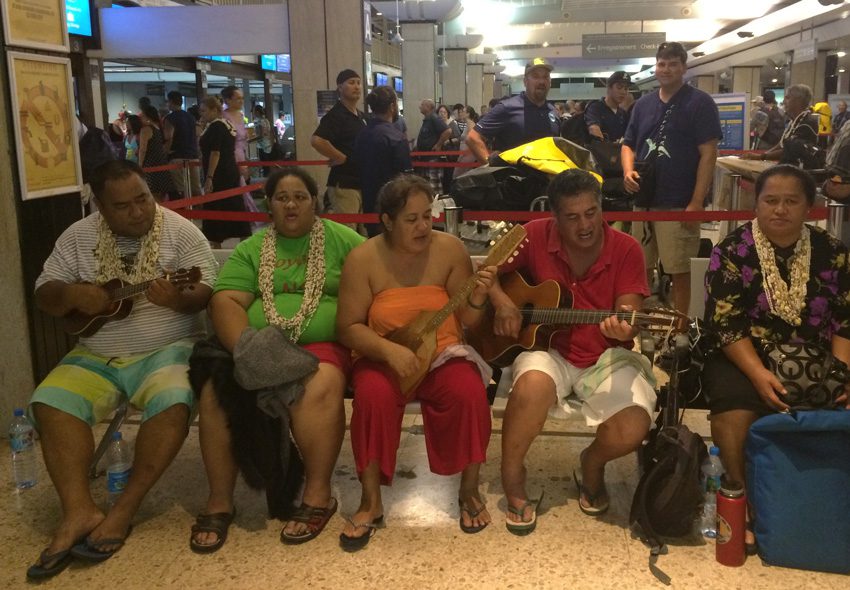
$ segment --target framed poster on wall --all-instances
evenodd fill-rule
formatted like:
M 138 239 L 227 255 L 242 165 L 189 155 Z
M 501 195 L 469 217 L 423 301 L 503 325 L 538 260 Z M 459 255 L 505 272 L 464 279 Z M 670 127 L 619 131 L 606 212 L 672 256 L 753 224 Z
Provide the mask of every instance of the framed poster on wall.
M 2 5 L 5 40 L 7 45 L 63 52 L 68 53 L 70 49 L 67 27 L 65 7 L 63 0 L 3 0 Z
M 66 58 L 14 52 L 8 52 L 8 62 L 18 167 L 22 188 L 23 200 L 68 193 L 80 190 L 82 183 L 79 148 L 75 120 L 70 60 Z

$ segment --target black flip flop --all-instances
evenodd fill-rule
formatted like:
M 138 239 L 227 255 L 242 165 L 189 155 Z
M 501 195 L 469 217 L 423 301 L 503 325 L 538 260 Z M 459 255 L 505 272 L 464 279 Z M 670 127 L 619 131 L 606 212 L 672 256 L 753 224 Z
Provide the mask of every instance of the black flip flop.
M 70 554 L 77 559 L 91 563 L 99 563 L 107 560 L 123 547 L 132 530 L 132 525 L 130 525 L 126 535 L 122 538 L 114 538 L 100 539 L 93 541 L 88 537 L 83 541 L 74 545 L 70 550 Z M 114 549 L 104 551 L 99 548 L 110 545 L 117 545 Z
M 66 569 L 70 564 L 73 559 L 70 548 L 56 552 L 52 554 L 47 554 L 48 548 L 45 548 L 40 555 L 37 563 L 30 566 L 27 571 L 27 578 L 30 580 L 45 580 L 54 577 Z M 44 564 L 52 564 L 49 567 Z
M 232 513 L 225 512 L 208 514 L 201 514 L 196 517 L 196 520 L 191 529 L 189 545 L 191 550 L 196 553 L 203 554 L 207 554 L 215 552 L 221 548 L 227 539 L 229 528 L 233 521 L 236 515 L 235 507 Z M 217 542 L 208 545 L 197 543 L 194 536 L 199 533 L 212 533 L 217 535 Z
M 486 505 L 479 497 L 477 501 L 481 502 L 481 507 L 476 510 L 470 509 L 467 504 L 464 503 L 459 496 L 458 501 L 460 509 L 459 525 L 463 533 L 474 534 L 479 532 L 486 528 L 490 523 L 487 523 L 476 526 L 468 526 L 463 523 L 463 514 L 466 513 L 472 521 L 477 516 L 486 509 Z
M 351 519 L 347 519 L 350 524 L 355 528 L 367 528 L 368 532 L 360 536 L 355 537 L 346 535 L 345 533 L 341 533 L 339 537 L 341 548 L 347 552 L 356 552 L 365 547 L 378 528 L 384 528 L 384 518 L 383 515 L 374 519 L 369 523 L 356 524 Z

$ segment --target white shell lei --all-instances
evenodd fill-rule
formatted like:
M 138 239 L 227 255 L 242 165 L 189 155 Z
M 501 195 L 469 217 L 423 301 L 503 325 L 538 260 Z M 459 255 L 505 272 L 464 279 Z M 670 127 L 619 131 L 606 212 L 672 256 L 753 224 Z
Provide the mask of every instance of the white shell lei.
M 753 236 L 764 280 L 764 288 L 770 311 L 791 325 L 798 327 L 801 323 L 801 312 L 805 305 L 805 299 L 809 275 L 811 255 L 810 230 L 804 223 L 801 236 L 797 242 L 789 264 L 790 286 L 783 280 L 777 267 L 774 248 L 759 227 L 756 219 L 752 223 Z
M 117 277 L 131 284 L 136 284 L 158 277 L 157 264 L 159 255 L 160 239 L 163 222 L 163 212 L 161 207 L 157 205 L 152 226 L 142 239 L 132 270 L 128 273 L 122 260 L 120 251 L 114 235 L 101 213 L 98 229 L 97 243 L 94 253 L 97 269 L 96 284 L 103 284 Z
M 318 307 L 323 290 L 325 280 L 324 225 L 320 218 L 316 218 L 310 232 L 309 246 L 304 291 L 301 306 L 292 318 L 287 319 L 279 314 L 275 305 L 273 278 L 276 261 L 276 251 L 277 233 L 273 226 L 268 229 L 262 244 L 258 279 L 265 318 L 270 325 L 274 325 L 286 330 L 291 341 L 295 343 L 309 323 Z

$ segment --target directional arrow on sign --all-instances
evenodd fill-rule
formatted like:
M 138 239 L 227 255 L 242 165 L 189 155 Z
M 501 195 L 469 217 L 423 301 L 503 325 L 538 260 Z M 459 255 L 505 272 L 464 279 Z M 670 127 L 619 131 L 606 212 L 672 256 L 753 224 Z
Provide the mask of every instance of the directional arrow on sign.
M 591 44 L 588 44 L 586 49 L 588 53 L 590 53 L 594 52 L 597 48 Z

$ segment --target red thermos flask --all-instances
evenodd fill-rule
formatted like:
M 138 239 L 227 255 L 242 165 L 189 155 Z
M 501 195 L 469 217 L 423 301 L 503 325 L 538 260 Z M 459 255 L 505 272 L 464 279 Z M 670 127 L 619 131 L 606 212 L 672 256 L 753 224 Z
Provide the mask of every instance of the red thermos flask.
M 722 484 L 717 494 L 717 521 L 716 558 L 718 562 L 724 565 L 734 567 L 744 565 L 745 559 L 746 498 L 743 485 L 739 482 L 730 481 Z

